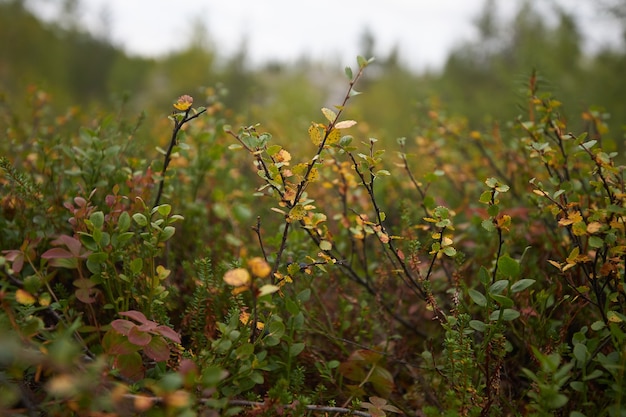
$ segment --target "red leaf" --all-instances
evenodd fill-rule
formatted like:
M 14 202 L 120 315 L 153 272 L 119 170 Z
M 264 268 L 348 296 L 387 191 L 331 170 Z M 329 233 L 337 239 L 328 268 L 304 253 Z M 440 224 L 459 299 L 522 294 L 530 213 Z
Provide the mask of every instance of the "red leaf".
M 114 365 L 115 368 L 119 369 L 120 373 L 127 378 L 134 380 L 138 380 L 143 378 L 144 373 L 144 369 L 142 360 L 141 355 L 137 352 L 126 355 L 120 355 L 115 358 Z
M 154 331 L 157 327 L 157 323 L 152 321 L 147 321 L 147 322 L 142 324 L 139 326 L 139 330 L 145 332 L 150 332 Z
M 68 258 L 72 258 L 75 256 L 74 255 L 65 249 L 61 248 L 52 248 L 43 253 L 41 256 L 44 259 Z
M 110 355 L 124 355 L 136 352 L 141 348 L 130 343 L 127 338 L 113 330 L 109 330 L 104 336 L 102 340 L 102 347 L 105 352 Z
M 22 269 L 24 262 L 24 255 L 21 251 L 17 250 L 6 250 L 2 252 L 5 254 L 5 259 L 12 263 L 11 269 L 16 273 L 19 273 Z
M 82 246 L 81 242 L 77 239 L 66 235 L 61 235 L 55 241 L 51 242 L 56 245 L 64 244 L 75 257 L 79 257 L 81 250 Z
M 86 288 L 84 289 L 95 287 L 97 284 L 93 281 L 91 279 L 83 278 L 79 278 L 72 283 L 78 288 Z
M 128 340 L 132 343 L 139 346 L 145 346 L 149 344 L 153 337 L 148 333 L 140 331 L 137 326 L 133 326 L 128 333 Z
M 96 288 L 81 288 L 77 290 L 76 289 L 75 294 L 78 300 L 84 303 L 89 304 L 96 302 L 96 297 L 100 291 Z
M 153 337 L 149 344 L 145 345 L 143 349 L 144 353 L 150 358 L 158 362 L 168 360 L 170 355 L 170 351 L 169 347 L 167 343 L 163 338 L 159 337 Z
M 180 344 L 181 342 L 180 335 L 168 326 L 160 325 L 155 330 L 156 332 L 169 339 L 175 342 Z
M 137 327 L 135 326 L 137 325 L 130 321 L 122 319 L 115 319 L 111 324 L 112 328 L 114 329 L 121 334 L 125 336 L 127 336 L 129 333 L 132 327 Z
M 143 324 L 147 323 L 149 321 L 144 314 L 138 311 L 132 310 L 128 311 L 119 313 L 120 315 L 130 317 L 130 318 L 139 322 Z

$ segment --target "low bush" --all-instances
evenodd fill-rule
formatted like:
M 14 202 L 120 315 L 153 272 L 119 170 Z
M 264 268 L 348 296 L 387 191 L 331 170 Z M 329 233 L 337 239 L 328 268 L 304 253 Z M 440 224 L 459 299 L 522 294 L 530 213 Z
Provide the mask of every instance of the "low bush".
M 220 94 L 212 89 L 202 91 L 202 99 L 180 96 L 169 119 L 172 127 L 165 144 L 139 139 L 143 118 L 130 122 L 123 111 L 94 121 L 74 110 L 59 118 L 47 113 L 44 93 L 38 93 L 30 122 L 6 113 L 1 157 L 0 276 L 0 411 L 12 415 L 362 415 L 487 416 L 518 415 L 618 416 L 625 415 L 626 198 L 623 167 L 617 154 L 604 152 L 605 116 L 591 110 L 583 114 L 586 132 L 571 132 L 559 111 L 561 103 L 540 89 L 537 74 L 529 76 L 526 115 L 488 132 L 469 131 L 463 119 L 448 117 L 443 109 L 431 109 L 413 137 L 390 140 L 371 137 L 365 122 L 349 118 L 349 102 L 359 98 L 358 83 L 371 61 L 359 57 L 357 71 L 346 67 L 347 91 L 341 104 L 323 110 L 301 138 L 277 140 L 259 124 L 234 128 L 227 124 Z

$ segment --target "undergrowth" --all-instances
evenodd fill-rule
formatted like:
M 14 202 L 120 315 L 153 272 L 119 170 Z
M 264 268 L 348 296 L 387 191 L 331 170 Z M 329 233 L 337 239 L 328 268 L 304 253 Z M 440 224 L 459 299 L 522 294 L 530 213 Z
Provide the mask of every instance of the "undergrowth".
M 123 111 L 94 120 L 74 109 L 63 116 L 50 116 L 45 93 L 35 93 L 32 121 L 3 108 L 4 139 L 1 144 L 0 259 L 0 409 L 3 415 L 270 415 L 334 415 L 515 416 L 519 415 L 626 416 L 624 370 L 626 365 L 625 332 L 626 193 L 620 156 L 602 150 L 608 134 L 603 113 L 585 111 L 586 131 L 572 133 L 560 113 L 561 102 L 539 88 L 538 74 L 530 75 L 526 94 L 527 113 L 503 128 L 496 126 L 488 132 L 470 131 L 463 119 L 448 117 L 443 109 L 431 109 L 409 138 L 372 138 L 365 121 L 350 119 L 350 101 L 359 99 L 358 83 L 371 61 L 359 57 L 356 71 L 346 67 L 347 88 L 342 102 L 321 112 L 299 139 L 275 138 L 260 125 L 228 126 L 222 98 L 213 88 L 179 98 L 169 119 L 172 133 L 155 146 L 141 137 L 145 117 L 129 118 Z

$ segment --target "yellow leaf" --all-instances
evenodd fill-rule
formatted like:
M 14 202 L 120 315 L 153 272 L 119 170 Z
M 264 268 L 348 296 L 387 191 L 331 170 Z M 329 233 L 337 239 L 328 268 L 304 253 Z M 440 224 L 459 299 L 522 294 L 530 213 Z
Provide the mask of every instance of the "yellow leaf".
M 616 312 L 612 311 L 610 311 L 607 313 L 607 317 L 609 321 L 609 322 L 618 323 L 623 321 L 621 317 L 618 316 Z
M 283 196 L 284 201 L 286 201 L 293 204 L 296 196 L 296 190 L 292 187 L 287 185 Z
M 259 288 L 258 295 L 258 296 L 262 296 L 274 293 L 280 289 L 277 285 L 266 284 Z
M 241 323 L 245 325 L 249 324 L 250 318 L 250 314 L 246 312 L 241 312 L 239 318 Z M 263 330 L 264 326 L 264 322 L 257 321 L 256 326 L 257 330 Z
M 193 102 L 193 98 L 191 96 L 187 95 L 182 95 L 184 96 L 179 97 L 176 103 L 172 105 L 178 110 L 183 111 L 189 110 L 188 109 L 192 106 Z
M 328 121 L 333 122 L 336 118 L 337 117 L 336 114 L 333 110 L 326 108 L 322 108 L 321 110 L 324 115 Z
M 38 301 L 40 305 L 45 307 L 50 305 L 51 303 L 51 297 L 49 293 L 45 293 L 40 296 Z
M 28 292 L 22 289 L 18 289 L 15 294 L 15 298 L 18 303 L 20 304 L 27 305 L 31 305 L 35 303 L 36 301 L 35 297 Z
M 319 146 L 321 143 L 323 138 L 322 137 L 321 132 L 317 125 L 318 124 L 313 123 L 309 128 L 308 130 L 309 136 L 311 140 L 314 145 Z
M 170 393 L 165 397 L 166 401 L 166 406 L 174 408 L 182 408 L 188 406 L 190 402 L 190 395 L 187 391 L 181 390 L 177 390 L 172 393 Z
M 552 260 L 548 260 L 548 264 L 549 263 L 555 267 L 560 270 L 562 270 L 562 268 L 560 264 L 560 263 L 557 262 Z
M 578 247 L 574 247 L 570 253 L 567 258 L 567 262 L 571 264 L 575 264 L 580 252 Z
M 572 230 L 575 236 L 583 236 L 587 234 L 587 229 L 586 225 L 584 221 L 580 221 L 575 223 L 572 225 Z
M 143 412 L 144 411 L 146 411 L 151 408 L 154 403 L 155 403 L 154 398 L 147 395 L 138 395 L 134 397 L 134 406 L 135 410 Z
M 47 391 L 50 395 L 54 396 L 63 397 L 67 396 L 68 397 L 75 395 L 79 390 L 78 386 L 78 382 L 75 376 L 68 374 L 61 374 L 50 379 L 47 383 Z
M 339 142 L 341 138 L 341 133 L 338 129 L 333 129 L 328 136 L 326 142 L 326 144 L 331 145 Z
M 264 278 L 268 276 L 271 272 L 271 268 L 269 264 L 263 259 L 259 257 L 254 257 L 248 261 L 248 266 L 251 270 L 252 274 L 260 278 Z
M 568 264 L 570 263 L 566 264 L 562 269 L 562 272 L 564 272 L 576 266 L 576 264 Z
M 598 222 L 591 222 L 591 223 L 587 225 L 587 233 L 592 234 L 596 233 L 597 232 L 602 228 L 602 224 Z
M 236 287 L 231 291 L 232 295 L 236 296 L 237 295 L 245 292 L 249 290 L 249 287 L 247 286 L 238 286 L 240 287 Z
M 229 285 L 237 287 L 242 286 L 247 286 L 250 282 L 251 278 L 249 273 L 246 269 L 242 268 L 236 268 L 226 272 L 223 278 L 225 282 Z
M 276 156 L 276 158 L 275 158 L 277 162 L 282 162 L 286 165 L 289 165 L 287 164 L 291 159 L 291 154 L 287 151 L 283 149 L 281 149 Z
M 470 138 L 477 140 L 481 139 L 481 133 L 478 131 L 473 131 L 471 132 L 470 133 Z
M 302 220 L 306 214 L 306 210 L 305 209 L 302 205 L 298 204 L 291 209 L 289 213 L 289 219 L 299 221 L 297 220 Z
M 328 251 L 332 249 L 332 244 L 330 241 L 326 240 L 322 240 L 319 245 L 320 249 L 324 251 Z
M 159 280 L 163 280 L 167 278 L 170 275 L 171 271 L 171 270 L 166 269 L 164 266 L 160 265 L 159 264 L 156 268 L 157 275 L 159 279 Z
M 319 178 L 319 173 L 317 168 L 312 168 L 309 174 L 308 180 L 311 182 L 314 182 L 318 180 Z
M 579 211 L 576 211 L 568 213 L 567 218 L 563 218 L 559 220 L 558 224 L 562 226 L 565 226 L 573 224 L 582 221 L 582 216 Z
M 357 122 L 353 120 L 346 120 L 344 121 L 338 122 L 334 127 L 337 129 L 346 129 L 351 127 L 357 124 Z

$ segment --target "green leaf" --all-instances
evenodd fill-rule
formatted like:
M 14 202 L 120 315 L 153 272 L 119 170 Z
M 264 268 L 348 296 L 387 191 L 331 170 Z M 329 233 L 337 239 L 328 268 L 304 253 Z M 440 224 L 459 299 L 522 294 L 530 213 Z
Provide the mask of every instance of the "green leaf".
M 282 337 L 283 337 L 285 330 L 285 326 L 283 322 L 279 321 L 272 321 L 269 326 L 267 335 L 264 339 L 264 343 L 269 346 L 275 346 L 279 344 Z
M 510 281 L 506 280 L 498 280 L 490 286 L 489 290 L 489 294 L 500 294 L 504 289 L 508 287 Z
M 228 371 L 227 371 L 216 365 L 209 365 L 204 367 L 202 373 L 202 382 L 204 386 L 214 386 L 229 375 Z
M 296 297 L 301 302 L 305 302 L 309 300 L 311 295 L 311 290 L 307 288 L 299 293 Z
M 279 153 L 282 148 L 280 145 L 272 145 L 267 148 L 266 151 L 269 156 L 273 156 Z
M 322 240 L 321 242 L 320 240 L 319 248 L 324 251 L 330 251 L 332 248 L 332 243 L 326 240 Z
M 141 258 L 136 258 L 131 261 L 130 265 L 130 269 L 133 274 L 138 274 L 142 271 L 143 267 L 143 259 Z
M 489 188 L 493 188 L 497 187 L 499 183 L 497 179 L 492 177 L 489 177 L 485 182 L 485 183 Z
M 495 217 L 499 214 L 500 210 L 500 209 L 499 205 L 495 204 L 493 204 L 488 207 L 487 211 L 490 217 Z
M 532 285 L 537 281 L 533 279 L 521 279 L 513 284 L 510 289 L 512 293 L 515 293 L 520 292 L 526 289 Z
M 140 226 L 145 227 L 148 223 L 147 219 L 145 215 L 141 213 L 136 213 L 132 215 L 133 220 Z
M 119 232 L 123 233 L 127 231 L 130 227 L 131 221 L 129 213 L 125 211 L 120 214 L 120 215 L 118 219 L 118 224 L 117 224 Z
M 520 274 L 521 269 L 518 261 L 513 259 L 507 255 L 503 255 L 498 261 L 498 270 L 503 276 L 515 278 Z
M 239 359 L 246 359 L 250 357 L 254 352 L 254 345 L 250 343 L 244 343 L 236 349 L 237 357 Z
M 587 347 L 584 344 L 580 343 L 575 343 L 574 347 L 572 352 L 574 357 L 579 363 L 581 365 L 585 364 L 587 359 L 588 353 Z
M 98 229 L 102 229 L 104 222 L 104 215 L 102 211 L 99 211 L 92 213 L 89 219 L 92 223 L 95 228 Z
M 119 355 L 115 357 L 114 364 L 115 368 L 119 369 L 120 373 L 124 376 L 133 380 L 138 380 L 143 378 L 143 360 L 141 355 L 137 352 L 132 353 Z
M 496 228 L 491 219 L 486 219 L 481 222 L 481 225 L 486 231 L 491 232 L 495 231 L 496 229 Z
M 588 150 L 590 149 L 597 144 L 597 140 L 592 140 L 588 141 L 579 145 L 582 150 L 583 148 Z
M 285 300 L 285 307 L 288 313 L 294 316 L 299 313 L 300 313 L 300 309 L 297 303 L 292 300 L 293 299 L 287 298 Z
M 347 66 L 346 66 L 344 70 L 345 72 L 346 77 L 350 80 L 354 79 L 353 78 L 353 73 L 351 68 Z
M 505 308 L 509 308 L 513 306 L 514 304 L 513 300 L 508 297 L 498 294 L 490 294 L 490 297 L 495 301 L 502 307 Z
M 446 246 L 448 247 L 443 248 L 443 253 L 448 256 L 450 257 L 454 257 L 457 253 L 456 249 L 450 246 Z
M 489 273 L 487 269 L 483 266 L 481 266 L 479 271 L 478 274 L 478 278 L 481 283 L 485 288 L 489 285 L 490 279 Z
M 469 326 L 473 329 L 480 332 L 484 332 L 487 328 L 487 324 L 484 323 L 484 322 L 477 320 L 472 320 L 469 322 Z
M 590 247 L 595 248 L 602 248 L 604 245 L 604 243 L 603 239 L 597 236 L 590 236 L 588 242 Z
M 468 293 L 470 297 L 474 302 L 475 303 L 481 307 L 486 307 L 487 303 L 487 299 L 483 294 L 478 291 L 473 289 L 468 289 Z
M 171 205 L 167 204 L 162 204 L 157 207 L 157 211 L 161 216 L 166 217 L 170 214 L 172 208 Z
M 168 240 L 175 234 L 175 230 L 177 230 L 172 226 L 166 226 L 163 230 L 159 237 L 159 242 L 164 242 Z
M 502 319 L 505 321 L 511 321 L 517 319 L 520 315 L 520 313 L 513 309 L 507 308 L 503 310 L 503 315 Z M 493 321 L 498 321 L 500 317 L 500 311 L 502 310 L 495 310 L 490 316 L 490 320 Z
M 305 343 L 299 342 L 301 343 L 295 343 L 289 347 L 289 355 L 290 357 L 294 357 L 298 355 L 303 351 L 305 347 Z
M 606 326 L 604 322 L 600 320 L 598 320 L 591 324 L 591 329 L 595 331 L 597 331 L 601 330 Z
M 97 252 L 90 255 L 89 254 L 88 260 L 91 262 L 99 264 L 106 262 L 108 258 L 108 254 L 105 252 Z

